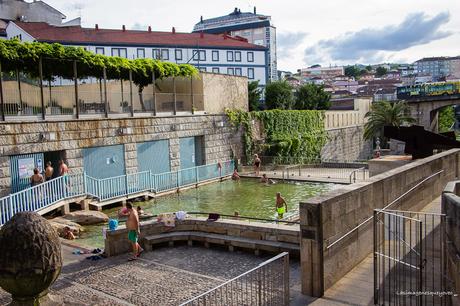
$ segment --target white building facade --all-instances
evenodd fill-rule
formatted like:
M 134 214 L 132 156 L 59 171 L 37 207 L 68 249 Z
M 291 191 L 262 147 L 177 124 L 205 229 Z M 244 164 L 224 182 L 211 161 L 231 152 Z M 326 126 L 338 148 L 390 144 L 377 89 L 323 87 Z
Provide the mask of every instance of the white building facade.
M 267 48 L 253 44 L 241 39 L 237 39 L 224 35 L 196 33 L 176 33 L 174 29 L 170 32 L 137 31 L 127 30 L 124 27 L 120 30 L 92 28 L 83 28 L 79 26 L 63 27 L 56 27 L 45 23 L 15 22 L 11 21 L 6 29 L 8 39 L 17 38 L 23 41 L 36 41 L 83 47 L 87 50 L 95 53 L 132 59 L 141 58 L 152 58 L 182 64 L 188 63 L 194 65 L 201 71 L 215 73 L 245 76 L 250 80 L 258 80 L 261 86 L 266 86 L 268 77 L 267 56 Z
M 424 58 L 419 60 L 414 63 L 414 68 L 418 76 L 423 75 L 432 75 L 432 81 L 437 81 L 441 78 L 449 76 L 460 76 L 460 56 L 455 57 L 438 57 Z
M 197 33 L 200 32 L 216 34 L 221 34 L 228 33 L 232 36 L 237 37 L 241 37 L 247 39 L 249 43 L 264 46 L 268 49 L 267 59 L 268 71 L 268 80 L 278 80 L 277 65 L 276 36 L 276 27 L 274 27 L 269 16 L 257 14 L 255 7 L 253 13 L 249 12 L 243 12 L 236 8 L 233 12 L 228 15 L 209 19 L 205 19 L 201 18 L 200 22 L 194 26 L 193 32 Z

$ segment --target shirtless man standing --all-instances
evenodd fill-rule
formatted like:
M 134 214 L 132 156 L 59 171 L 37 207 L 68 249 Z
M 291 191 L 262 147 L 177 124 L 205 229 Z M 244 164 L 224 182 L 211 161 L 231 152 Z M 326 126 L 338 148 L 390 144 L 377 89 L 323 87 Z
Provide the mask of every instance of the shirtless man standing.
M 276 210 L 278 214 L 278 218 L 281 219 L 283 218 L 284 213 L 288 212 L 287 211 L 287 205 L 285 199 L 282 197 L 280 192 L 277 192 L 276 195 Z
M 128 238 L 132 245 L 133 255 L 129 260 L 130 261 L 136 260 L 140 255 L 143 251 L 138 242 L 138 237 L 140 233 L 139 222 L 139 217 L 137 211 L 133 208 L 131 203 L 126 203 L 126 211 L 124 215 L 128 216 L 127 223 L 126 221 L 126 226 L 128 230 Z

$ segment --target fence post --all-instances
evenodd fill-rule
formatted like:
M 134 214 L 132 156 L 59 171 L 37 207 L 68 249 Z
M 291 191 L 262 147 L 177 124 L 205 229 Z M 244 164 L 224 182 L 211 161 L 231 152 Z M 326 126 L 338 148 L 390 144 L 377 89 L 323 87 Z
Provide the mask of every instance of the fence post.
M 193 92 L 194 94 L 193 87 L 193 76 L 190 77 L 191 81 L 191 109 L 192 107 L 191 111 L 193 115 L 195 111 L 194 95 Z
M 83 172 L 83 191 L 86 196 L 88 193 L 87 181 L 86 172 Z
M 78 75 L 77 66 L 77 62 L 75 59 L 73 63 L 74 77 L 75 96 L 76 115 L 76 118 L 79 119 L 79 115 L 80 109 L 79 105 L 78 86 Z
M 5 117 L 4 100 L 3 91 L 2 76 L 3 76 L 2 72 L 1 61 L 0 63 L 0 106 L 1 120 L 4 121 L 5 121 Z
M 155 73 L 156 72 L 152 71 L 152 82 L 153 100 L 153 115 L 155 116 L 157 115 L 156 100 L 156 86 Z
M 104 89 L 104 108 L 105 116 L 107 119 L 108 115 L 108 106 L 107 89 L 107 76 L 106 69 L 104 66 L 103 71 Z
M 9 215 L 9 219 L 8 220 L 12 218 L 14 214 L 13 212 L 13 208 L 12 197 L 10 194 L 9 199 L 9 206 L 10 210 L 8 211 L 10 211 Z
M 180 170 L 177 170 L 176 173 L 177 187 L 178 189 L 181 185 L 180 184 L 181 175 L 180 174 Z
M 19 69 L 16 69 L 16 72 L 18 87 L 19 100 L 20 108 L 21 112 L 23 112 L 23 104 L 22 97 L 21 84 L 19 72 Z
M 40 96 L 41 108 L 42 120 L 45 120 L 45 105 L 44 101 L 43 82 L 43 63 L 42 57 L 40 57 L 39 62 L 39 78 Z
M 377 219 L 378 215 L 376 210 L 374 210 L 373 213 L 373 255 L 374 281 L 373 279 L 374 284 L 373 288 L 374 292 L 374 305 L 378 305 L 379 295 L 379 290 L 380 284 L 378 284 L 379 280 L 379 277 L 377 268 L 378 262 L 377 263 L 378 240 L 377 242 L 378 236 Z
M 284 305 L 287 306 L 290 304 L 290 296 L 289 277 L 290 272 L 289 259 L 289 255 L 287 254 L 283 257 L 284 271 Z
M 177 103 L 176 86 L 176 79 L 177 78 L 173 77 L 173 96 L 174 106 L 173 104 L 174 109 L 173 110 L 173 114 L 176 115 L 177 113 Z
M 258 292 L 258 305 L 261 306 L 262 306 L 262 288 L 261 273 L 261 269 L 259 269 L 257 270 L 257 274 Z
M 133 98 L 133 88 L 132 83 L 133 85 L 132 76 L 132 70 L 129 70 L 129 76 L 130 94 L 130 113 L 132 118 L 134 115 Z
M 195 167 L 196 177 L 196 183 L 198 184 L 200 182 L 199 177 L 199 167 Z
M 125 177 L 125 195 L 129 195 L 128 180 L 128 174 L 126 174 Z

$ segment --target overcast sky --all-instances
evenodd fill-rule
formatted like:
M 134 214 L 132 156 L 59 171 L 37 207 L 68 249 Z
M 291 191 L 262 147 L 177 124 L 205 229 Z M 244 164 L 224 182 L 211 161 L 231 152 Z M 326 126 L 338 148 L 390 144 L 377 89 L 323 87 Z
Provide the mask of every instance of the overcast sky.
M 92 27 L 97 23 L 102 28 L 120 28 L 124 24 L 129 28 L 146 29 L 149 24 L 153 30 L 168 31 L 174 26 L 177 31 L 190 32 L 202 14 L 205 19 L 228 14 L 237 6 L 243 11 L 252 11 L 255 5 L 258 13 L 272 16 L 272 20 L 277 29 L 278 49 L 278 70 L 295 70 L 318 63 L 324 66 L 359 63 L 370 64 L 384 62 L 412 62 L 422 57 L 431 56 L 449 56 L 460 55 L 460 0 L 270 0 L 192 0 L 133 0 L 127 1 L 113 0 L 44 0 L 64 13 L 69 19 L 81 16 L 83 26 Z

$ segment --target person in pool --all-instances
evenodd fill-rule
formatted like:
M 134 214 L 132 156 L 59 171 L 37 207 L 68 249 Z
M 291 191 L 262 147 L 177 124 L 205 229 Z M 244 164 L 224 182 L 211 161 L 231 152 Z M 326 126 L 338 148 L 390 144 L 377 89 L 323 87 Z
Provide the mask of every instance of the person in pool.
M 238 173 L 236 168 L 235 168 L 231 178 L 233 180 L 239 180 L 240 178 L 239 174 Z
M 284 198 L 282 197 L 280 192 L 277 192 L 276 195 L 276 210 L 278 214 L 278 218 L 281 219 L 283 218 L 285 212 L 286 213 L 287 211 L 287 204 Z

